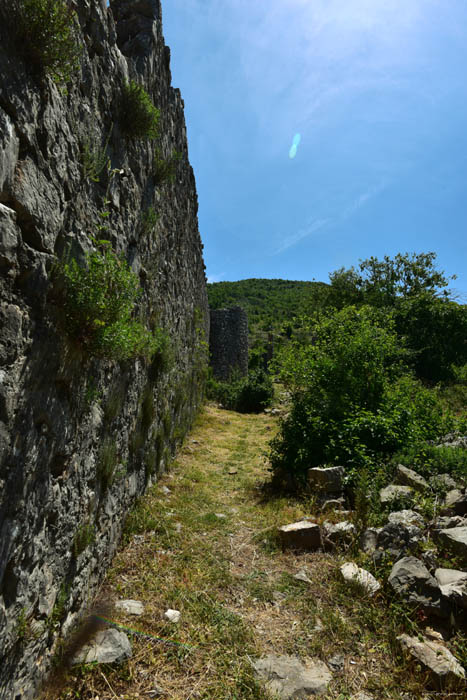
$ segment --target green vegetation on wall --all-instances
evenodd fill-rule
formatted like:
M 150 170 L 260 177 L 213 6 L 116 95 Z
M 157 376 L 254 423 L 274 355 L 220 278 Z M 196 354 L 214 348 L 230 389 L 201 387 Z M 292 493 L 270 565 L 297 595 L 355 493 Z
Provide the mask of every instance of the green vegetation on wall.
M 144 88 L 135 81 L 130 81 L 130 83 L 125 84 L 122 90 L 120 110 L 120 125 L 123 132 L 129 137 L 155 139 L 158 135 L 158 128 L 160 115 L 160 111 L 154 106 L 148 94 Z
M 64 325 L 69 337 L 78 343 L 90 355 L 110 359 L 121 360 L 139 356 L 152 357 L 159 347 L 159 338 L 140 323 L 132 318 L 135 304 L 141 293 L 138 278 L 131 270 L 122 255 L 117 255 L 110 247 L 108 241 L 100 241 L 98 250 L 88 253 L 84 265 L 79 264 L 75 259 L 59 264 L 57 269 L 59 286 L 61 288 L 60 301 L 64 314 Z
M 28 64 L 34 71 L 49 75 L 56 83 L 61 84 L 68 82 L 73 72 L 78 69 L 81 49 L 77 40 L 76 31 L 76 14 L 70 3 L 65 0 L 19 0 L 12 8 L 11 16 L 14 23 L 13 29 L 15 33 L 17 44 Z

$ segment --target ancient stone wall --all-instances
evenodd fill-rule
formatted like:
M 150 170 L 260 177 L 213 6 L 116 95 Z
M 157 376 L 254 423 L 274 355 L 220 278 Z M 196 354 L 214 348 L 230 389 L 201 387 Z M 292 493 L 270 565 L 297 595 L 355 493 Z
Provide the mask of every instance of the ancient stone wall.
M 15 700 L 37 697 L 37 685 L 48 669 L 60 637 L 68 633 L 92 599 L 118 544 L 127 510 L 163 468 L 184 435 L 200 402 L 209 322 L 202 251 L 197 222 L 197 197 L 193 173 L 189 163 L 183 105 L 179 91 L 171 87 L 170 53 L 163 40 L 160 0 L 112 0 L 77 0 L 71 3 L 77 10 L 82 55 L 66 91 L 33 73 L 16 42 L 9 1 L 0 2 L 0 699 Z M 65 253 L 82 260 L 96 237 L 110 240 L 113 250 L 123 254 L 140 280 L 142 290 L 137 313 L 145 325 L 162 329 L 169 336 L 169 350 L 149 361 L 138 359 L 119 362 L 89 357 L 60 330 L 58 304 L 53 282 L 53 266 Z M 156 140 L 125 138 L 119 125 L 119 108 L 123 85 L 131 79 L 142 83 L 160 112 L 160 137 Z M 105 146 L 111 168 L 96 181 L 86 175 L 82 154 L 96 145 Z M 175 151 L 180 154 L 173 179 L 160 183 L 154 168 L 155 153 L 166 160 Z
M 248 371 L 248 323 L 246 311 L 240 307 L 226 309 L 210 309 L 210 340 L 209 344 L 210 354 L 210 361 L 214 376 L 219 380 L 228 381 L 234 371 L 246 377 Z

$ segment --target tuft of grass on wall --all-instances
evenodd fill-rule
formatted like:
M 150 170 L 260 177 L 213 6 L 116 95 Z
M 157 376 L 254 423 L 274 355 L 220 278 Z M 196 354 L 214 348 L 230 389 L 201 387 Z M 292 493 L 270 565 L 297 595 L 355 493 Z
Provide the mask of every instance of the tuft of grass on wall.
M 145 89 L 135 81 L 130 81 L 130 83 L 126 83 L 122 89 L 120 111 L 120 126 L 125 135 L 131 138 L 142 138 L 155 139 L 158 135 L 158 131 L 160 112 L 154 105 Z

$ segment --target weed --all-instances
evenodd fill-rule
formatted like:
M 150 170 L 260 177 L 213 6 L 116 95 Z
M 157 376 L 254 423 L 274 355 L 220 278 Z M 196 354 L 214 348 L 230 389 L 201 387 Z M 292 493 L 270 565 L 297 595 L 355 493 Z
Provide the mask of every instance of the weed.
M 95 525 L 88 521 L 81 524 L 75 534 L 73 541 L 73 553 L 76 558 L 89 547 L 95 540 Z
M 104 408 L 104 419 L 108 425 L 118 416 L 122 409 L 125 397 L 125 387 L 121 385 L 115 385 L 109 392 Z
M 122 91 L 120 110 L 120 124 L 123 131 L 127 136 L 135 138 L 146 138 L 153 139 L 157 137 L 160 112 L 153 104 L 148 94 L 143 87 L 134 81 L 125 84 Z
M 140 412 L 141 414 L 141 426 L 143 431 L 147 433 L 154 420 L 155 416 L 155 409 L 154 396 L 152 388 L 149 384 L 144 390 L 142 399 Z
M 111 133 L 111 129 L 103 146 L 98 143 L 87 140 L 84 144 L 81 154 L 83 173 L 84 177 L 94 182 L 100 182 L 101 176 L 105 169 L 110 170 L 110 160 L 107 154 L 107 148 Z
M 141 218 L 141 231 L 144 236 L 148 236 L 155 232 L 155 227 L 159 219 L 160 215 L 155 212 L 154 207 L 150 206 L 142 213 Z
M 163 158 L 158 147 L 155 152 L 153 163 L 153 176 L 156 186 L 159 186 L 167 182 L 172 182 L 175 180 L 177 165 L 183 156 L 178 151 L 172 151 L 171 155 L 166 159 Z
M 27 612 L 26 608 L 22 608 L 18 615 L 16 623 L 15 631 L 17 640 L 21 642 L 25 642 L 29 638 L 31 630 L 30 629 L 30 624 L 27 616 Z
M 105 490 L 113 484 L 115 466 L 117 462 L 117 457 L 115 441 L 109 437 L 104 439 L 99 453 L 97 465 L 97 473 L 102 489 Z
M 74 10 L 66 0 L 20 0 L 16 9 L 12 14 L 17 43 L 19 48 L 30 66 L 37 72 L 49 75 L 56 84 L 65 84 L 70 80 L 72 73 L 78 69 L 81 49 L 76 37 L 76 14 Z

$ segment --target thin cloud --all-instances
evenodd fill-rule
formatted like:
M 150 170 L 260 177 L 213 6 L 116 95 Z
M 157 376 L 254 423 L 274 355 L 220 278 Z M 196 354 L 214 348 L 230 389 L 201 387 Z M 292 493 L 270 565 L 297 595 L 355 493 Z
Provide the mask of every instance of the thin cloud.
M 224 272 L 212 275 L 208 275 L 207 279 L 207 283 L 213 283 L 221 281 L 225 276 L 225 272 Z
M 298 230 L 295 234 L 285 237 L 282 241 L 280 247 L 273 252 L 273 255 L 277 255 L 294 246 L 302 240 L 322 229 L 329 223 L 329 219 L 320 219 L 314 221 L 310 224 Z

